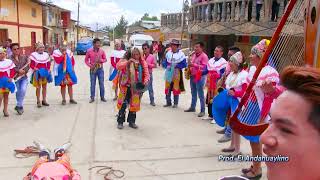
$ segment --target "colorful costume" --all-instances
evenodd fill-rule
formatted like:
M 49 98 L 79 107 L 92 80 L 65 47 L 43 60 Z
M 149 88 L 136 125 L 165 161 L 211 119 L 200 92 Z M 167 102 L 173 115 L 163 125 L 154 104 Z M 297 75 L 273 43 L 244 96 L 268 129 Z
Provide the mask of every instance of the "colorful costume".
M 113 89 L 116 89 L 119 83 L 119 78 L 118 71 L 116 67 L 117 63 L 123 58 L 126 52 L 127 51 L 121 50 L 114 50 L 111 55 L 111 65 L 110 69 L 109 73 L 110 71 L 109 81 L 112 81 L 113 83 Z
M 29 58 L 31 59 L 30 68 L 33 70 L 31 78 L 31 85 L 32 83 L 34 87 L 38 87 L 52 82 L 52 76 L 50 70 L 51 63 L 50 60 L 48 53 L 44 52 L 41 54 L 40 54 L 37 52 L 33 52 L 30 56 Z
M 56 180 L 79 180 L 81 179 L 79 173 L 73 169 L 72 168 L 70 163 L 70 159 L 65 153 L 63 156 L 56 161 L 51 162 L 50 163 L 48 159 L 43 159 L 41 158 L 37 161 L 33 167 L 31 172 L 25 179 L 33 178 L 36 180 L 40 180 L 44 178 L 48 178 Z
M 63 55 L 59 49 L 58 49 L 53 52 L 53 57 L 55 61 L 54 70 L 55 87 L 56 86 L 71 86 L 75 84 L 77 84 L 77 78 L 74 69 L 75 61 L 72 52 L 69 50 L 67 50 L 65 55 Z
M 148 66 L 145 60 L 140 60 L 140 62 L 137 61 L 128 63 L 128 60 L 122 60 L 116 66 L 119 71 L 119 85 L 120 89 L 118 99 L 117 107 L 119 110 L 118 123 L 123 123 L 125 120 L 125 111 L 128 105 L 129 107 L 129 113 L 127 122 L 131 123 L 135 123 L 136 117 L 136 112 L 140 111 L 141 95 L 142 92 L 140 90 L 144 89 L 145 90 L 149 80 Z
M 207 66 L 207 70 L 208 72 L 206 85 L 207 89 L 207 97 L 208 111 L 209 117 L 213 118 L 212 113 L 212 105 L 213 99 L 215 96 L 217 92 L 217 82 L 222 76 L 226 70 L 228 63 L 224 58 L 215 58 L 215 57 L 210 59 Z
M 270 120 L 270 118 L 268 114 L 270 110 L 271 105 L 273 101 L 276 96 L 267 94 L 264 94 L 260 87 L 265 81 L 271 82 L 275 87 L 280 82 L 278 71 L 272 67 L 267 64 L 262 70 L 258 77 L 252 93 L 251 97 L 248 102 L 246 107 L 243 112 L 241 112 L 239 119 L 244 123 L 251 125 L 257 124 L 260 120 L 264 120 L 266 122 Z M 256 45 L 252 48 L 251 53 L 255 54 L 261 58 L 267 48 L 269 41 L 263 40 Z M 252 80 L 256 70 L 256 66 L 251 66 L 249 72 L 248 76 L 247 81 L 249 84 Z M 252 142 L 259 143 L 259 136 L 245 136 L 245 138 Z
M 173 92 L 174 98 L 174 104 L 178 106 L 178 101 L 180 93 L 185 91 L 183 80 L 183 73 L 182 69 L 186 68 L 187 67 L 186 58 L 185 54 L 180 50 L 176 52 L 172 52 L 172 50 L 171 50 L 166 54 L 166 58 L 162 63 L 164 68 L 166 68 L 165 77 L 165 92 L 167 101 L 167 105 L 171 105 L 171 91 Z
M 14 82 L 10 82 L 9 79 L 12 79 L 15 75 L 15 70 L 14 68 L 16 67 L 13 61 L 8 59 L 3 59 L 5 60 L 0 61 L 0 94 L 12 92 L 10 93 L 14 93 L 16 89 Z

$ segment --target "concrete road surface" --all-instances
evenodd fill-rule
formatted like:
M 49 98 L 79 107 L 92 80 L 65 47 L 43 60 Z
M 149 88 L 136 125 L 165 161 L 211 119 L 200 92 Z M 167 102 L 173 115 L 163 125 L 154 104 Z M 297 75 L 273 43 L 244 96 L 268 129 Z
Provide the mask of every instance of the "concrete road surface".
M 142 102 L 142 109 L 137 115 L 138 130 L 133 130 L 127 126 L 122 130 L 116 129 L 116 104 L 112 101 L 114 94 L 111 88 L 112 83 L 107 80 L 110 60 L 105 67 L 105 82 L 107 103 L 100 102 L 97 88 L 97 101 L 89 105 L 89 71 L 84 62 L 84 56 L 76 56 L 76 70 L 80 84 L 74 86 L 75 95 L 78 105 L 61 105 L 60 89 L 52 84 L 49 85 L 48 100 L 50 107 L 37 109 L 36 105 L 35 88 L 29 85 L 25 103 L 25 114 L 19 117 L 13 109 L 15 105 L 15 95 L 10 94 L 10 118 L 4 118 L 1 112 L 0 117 L 0 180 L 19 180 L 30 171 L 37 157 L 32 157 L 24 159 L 18 159 L 13 156 L 13 150 L 17 148 L 23 148 L 32 144 L 33 140 L 39 140 L 52 149 L 70 140 L 73 144 L 70 151 L 73 166 L 79 171 L 83 180 L 102 180 L 103 177 L 88 169 L 93 166 L 100 165 L 110 166 L 125 172 L 124 180 L 214 180 L 226 175 L 239 175 L 242 168 L 251 166 L 249 162 L 222 162 L 218 160 L 219 155 L 224 155 L 219 151 L 230 144 L 220 144 L 216 141 L 222 136 L 215 133 L 220 128 L 198 118 L 196 113 L 184 113 L 183 110 L 189 107 L 191 99 L 189 83 L 185 81 L 187 92 L 181 95 L 179 109 L 163 108 L 165 102 L 164 89 L 164 72 L 160 67 L 154 71 L 154 87 L 157 107 L 149 106 L 148 91 L 144 94 Z M 250 154 L 249 143 L 243 138 L 241 148 L 244 154 Z M 111 48 L 107 47 L 105 52 L 110 56 Z

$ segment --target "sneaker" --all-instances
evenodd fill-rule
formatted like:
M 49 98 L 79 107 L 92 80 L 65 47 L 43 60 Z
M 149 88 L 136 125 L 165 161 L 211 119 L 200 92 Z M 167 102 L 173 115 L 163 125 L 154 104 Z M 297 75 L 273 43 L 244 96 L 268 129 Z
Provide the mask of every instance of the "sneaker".
M 184 111 L 185 112 L 195 112 L 195 109 L 194 108 L 190 108 Z
M 24 112 L 24 111 L 23 107 L 19 107 L 17 111 L 18 113 L 18 115 L 22 115 Z
M 90 99 L 89 103 L 93 103 L 95 100 L 94 99 Z
M 206 118 L 202 118 L 202 120 L 207 121 L 212 121 L 214 119 L 210 117 L 204 117 Z
M 167 107 L 171 107 L 173 105 L 169 104 L 165 104 L 167 105 L 162 106 L 166 108 Z
M 199 116 L 200 118 L 205 116 L 205 112 L 201 112 L 198 114 L 198 118 Z
M 62 105 L 66 105 L 66 100 L 62 100 Z
M 122 123 L 118 123 L 117 129 L 118 128 L 119 129 L 123 129 L 124 127 Z
M 71 103 L 69 104 L 76 104 L 78 103 L 74 100 L 72 98 L 69 102 Z
M 225 135 L 217 141 L 220 143 L 227 143 L 225 142 L 231 141 L 231 137 L 229 137 Z
M 157 105 L 153 102 L 151 102 L 150 105 L 155 107 Z
M 62 145 L 62 146 L 54 150 L 54 152 L 55 154 L 60 151 L 66 151 L 70 148 L 72 144 L 69 142 Z
M 103 102 L 107 102 L 108 101 L 104 98 L 101 98 L 102 103 Z
M 216 124 L 215 120 L 213 118 L 210 123 L 212 124 Z
M 138 129 L 138 126 L 134 123 L 129 123 L 129 127 L 133 128 L 134 129 Z
M 225 129 L 222 129 L 215 132 L 218 134 L 224 134 L 225 133 Z

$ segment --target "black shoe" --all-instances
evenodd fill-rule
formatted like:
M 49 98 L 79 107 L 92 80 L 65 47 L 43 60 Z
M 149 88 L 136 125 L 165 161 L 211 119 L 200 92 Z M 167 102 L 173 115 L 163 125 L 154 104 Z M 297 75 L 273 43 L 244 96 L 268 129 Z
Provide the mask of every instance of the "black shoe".
M 74 100 L 72 98 L 69 102 L 71 103 L 69 104 L 76 104 L 78 103 Z
M 171 107 L 175 109 L 178 108 L 178 105 L 176 104 Z
M 62 104 L 61 102 L 62 105 L 66 105 L 66 100 L 62 100 Z
M 119 129 L 123 129 L 124 127 L 122 123 L 118 123 L 117 129 L 118 128 Z
M 173 105 L 171 104 L 167 104 L 162 107 L 171 107 Z
M 108 101 L 104 98 L 101 98 L 102 103 L 103 102 L 107 102 Z
M 151 102 L 150 104 L 151 106 L 155 106 L 157 105 L 153 102 Z
M 90 99 L 89 103 L 93 103 L 95 100 L 94 99 Z
M 50 106 L 46 101 L 42 101 L 42 105 L 45 106 Z
M 183 112 L 195 112 L 195 109 L 191 108 L 188 109 Z
M 17 107 L 17 110 L 16 110 L 18 114 L 18 115 L 22 115 L 24 112 L 23 107 Z
M 138 129 L 138 126 L 134 123 L 129 123 L 129 127 L 133 128 L 134 129 Z

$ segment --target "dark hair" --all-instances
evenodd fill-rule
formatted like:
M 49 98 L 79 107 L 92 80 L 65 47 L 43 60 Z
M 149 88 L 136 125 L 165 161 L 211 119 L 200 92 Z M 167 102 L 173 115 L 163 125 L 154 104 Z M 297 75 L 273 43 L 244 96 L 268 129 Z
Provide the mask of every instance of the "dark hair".
M 12 39 L 11 40 L 10 38 L 6 40 L 9 41 L 11 43 L 12 43 Z
M 143 45 L 142 43 L 142 47 L 145 47 L 150 48 L 150 46 L 146 41 Z
M 16 46 L 20 47 L 19 43 L 13 43 L 10 45 L 10 49 L 13 49 L 14 46 Z
M 290 66 L 292 67 L 288 67 L 282 72 L 281 77 L 281 82 L 283 86 L 289 90 L 294 92 L 300 95 L 307 100 L 312 104 L 312 108 L 311 112 L 309 116 L 309 121 L 320 133 L 320 118 L 319 120 L 320 114 L 320 72 L 318 69 L 307 67 L 298 67 Z
M 196 45 L 200 45 L 201 49 L 202 48 L 204 47 L 204 43 L 200 41 L 194 44 Z
M 222 51 L 224 51 L 224 49 L 221 45 L 219 45 L 217 46 L 215 47 L 219 49 Z
M 131 48 L 128 48 L 124 56 L 124 59 L 128 60 L 131 59 Z
M 93 44 L 97 44 L 95 43 L 100 42 L 102 41 L 98 38 L 96 38 L 93 40 Z
M 241 51 L 240 48 L 236 47 L 237 46 L 232 46 L 228 48 L 229 51 L 233 51 L 235 53 Z

